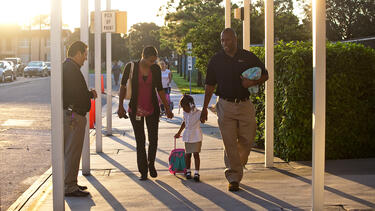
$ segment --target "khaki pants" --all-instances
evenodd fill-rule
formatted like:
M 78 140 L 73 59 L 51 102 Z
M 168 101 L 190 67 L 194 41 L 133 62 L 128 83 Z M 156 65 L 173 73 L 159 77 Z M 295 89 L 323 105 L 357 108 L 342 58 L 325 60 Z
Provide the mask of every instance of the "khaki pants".
M 216 106 L 218 118 L 218 123 L 223 140 L 225 149 L 224 154 L 224 160 L 226 168 L 225 173 L 228 182 L 240 182 L 243 176 L 243 166 L 247 163 L 251 148 L 255 138 L 256 131 L 255 110 L 254 106 L 250 100 L 238 103 L 231 102 L 221 99 L 219 99 Z
M 65 185 L 65 193 L 70 193 L 78 190 L 77 182 L 77 178 L 79 170 L 79 165 L 82 152 L 83 145 L 86 125 L 87 121 L 85 116 L 82 116 L 74 112 L 69 111 L 64 109 L 64 151 L 65 173 L 64 181 Z

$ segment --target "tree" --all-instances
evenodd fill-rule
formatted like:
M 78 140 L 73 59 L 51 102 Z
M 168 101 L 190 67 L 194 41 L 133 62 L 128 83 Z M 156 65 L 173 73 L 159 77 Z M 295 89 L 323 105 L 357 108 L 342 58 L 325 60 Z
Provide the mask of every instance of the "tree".
M 161 41 L 163 46 L 167 46 L 171 49 L 176 49 L 179 54 L 183 54 L 186 48 L 182 43 L 183 39 L 190 29 L 194 28 L 202 18 L 215 14 L 219 13 L 224 14 L 224 9 L 219 5 L 223 0 L 181 0 L 177 3 L 173 0 L 169 0 L 166 6 L 160 8 L 160 11 L 165 14 L 165 18 L 166 26 L 161 29 Z
M 368 36 L 375 36 L 375 5 L 374 0 L 327 0 L 327 36 L 329 40 L 337 40 Z
M 307 28 L 303 24 L 299 23 L 299 19 L 293 12 L 293 0 L 275 0 L 274 5 L 274 12 L 275 10 L 274 19 L 274 27 L 275 39 L 280 40 L 288 41 L 301 40 L 307 40 L 310 38 L 311 34 Z M 264 29 L 265 20 L 264 17 L 264 1 L 259 1 L 251 6 L 250 33 L 251 39 L 251 43 L 261 44 L 263 42 L 265 34 Z
M 131 27 L 129 31 L 129 35 L 125 38 L 127 46 L 129 50 L 129 54 L 131 59 L 133 59 L 140 58 L 143 48 L 149 45 L 156 47 L 159 52 L 159 56 L 169 56 L 170 52 L 170 50 L 166 47 L 161 48 L 160 41 L 160 27 L 158 26 L 154 23 L 139 23 L 132 26 Z
M 375 21 L 375 5 L 374 0 L 327 0 L 327 13 L 326 30 L 328 40 L 335 41 L 345 39 L 356 38 L 370 36 L 375 36 L 375 31 L 374 27 Z M 312 19 L 312 4 L 311 0 L 300 0 L 304 8 L 305 19 L 303 19 L 304 27 L 309 30 L 311 35 Z

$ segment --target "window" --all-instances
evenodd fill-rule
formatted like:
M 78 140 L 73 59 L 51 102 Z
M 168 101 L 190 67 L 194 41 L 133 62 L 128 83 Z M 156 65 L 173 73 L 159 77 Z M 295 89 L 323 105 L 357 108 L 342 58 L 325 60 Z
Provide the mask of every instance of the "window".
M 18 41 L 18 47 L 21 48 L 29 48 L 30 40 L 25 38 L 26 39 L 22 39 Z

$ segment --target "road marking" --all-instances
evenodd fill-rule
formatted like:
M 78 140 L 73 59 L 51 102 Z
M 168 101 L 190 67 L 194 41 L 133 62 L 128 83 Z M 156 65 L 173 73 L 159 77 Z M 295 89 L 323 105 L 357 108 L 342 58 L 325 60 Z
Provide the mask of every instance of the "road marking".
M 9 119 L 3 123 L 2 126 L 14 126 L 27 127 L 32 125 L 34 121 L 35 120 L 23 120 L 13 119 Z

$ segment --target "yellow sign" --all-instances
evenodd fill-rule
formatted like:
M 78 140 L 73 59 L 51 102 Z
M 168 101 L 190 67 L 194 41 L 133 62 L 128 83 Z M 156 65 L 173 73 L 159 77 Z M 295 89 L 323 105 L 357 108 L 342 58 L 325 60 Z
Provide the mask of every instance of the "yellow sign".
M 109 32 L 126 34 L 127 32 L 127 12 L 125 11 L 102 11 L 102 21 L 101 32 L 104 33 Z M 90 15 L 90 32 L 93 33 L 95 32 L 94 24 L 95 20 L 95 12 L 91 12 Z M 115 20 L 114 20 L 113 16 L 109 17 L 109 14 L 114 14 L 115 12 Z M 114 32 L 112 26 L 115 26 L 116 30 Z
M 117 11 L 116 14 L 116 33 L 126 34 L 127 32 L 127 12 L 125 11 Z

